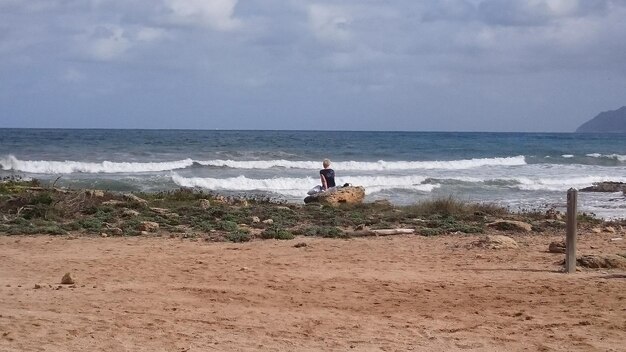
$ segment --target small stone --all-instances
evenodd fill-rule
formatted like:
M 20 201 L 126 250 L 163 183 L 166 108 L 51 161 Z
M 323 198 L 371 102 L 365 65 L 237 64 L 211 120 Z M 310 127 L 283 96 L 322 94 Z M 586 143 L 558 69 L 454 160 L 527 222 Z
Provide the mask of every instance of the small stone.
M 263 223 L 268 225 L 272 225 L 274 223 L 273 219 L 270 218 L 270 219 L 263 220 Z
M 139 215 L 140 213 L 138 211 L 130 209 L 123 209 L 122 214 L 123 216 L 130 217 L 134 217 Z
M 34 289 L 40 289 L 43 287 L 39 284 L 35 284 L 34 287 Z
M 256 216 L 253 216 L 252 218 L 252 222 L 254 223 L 258 223 L 261 222 L 260 218 Z
M 591 232 L 596 234 L 600 234 L 602 231 L 602 229 L 598 228 L 595 228 L 591 229 Z
M 101 235 L 100 236 L 104 238 L 108 237 L 109 235 L 106 233 L 101 233 Z
M 301 242 L 296 244 L 292 247 L 298 248 L 307 247 L 307 243 Z
M 565 253 L 566 251 L 566 246 L 564 242 L 562 241 L 554 241 L 549 244 L 548 251 L 551 253 Z
M 199 207 L 204 210 L 206 210 L 210 208 L 211 206 L 210 201 L 207 199 L 201 199 L 199 203 Z
M 604 226 L 603 232 L 608 233 L 615 234 L 616 232 L 615 228 L 610 226 L 606 226 L 605 228 Z
M 71 276 L 69 272 L 62 277 L 61 284 L 65 284 L 70 285 L 75 283 Z
M 118 236 L 124 235 L 123 234 L 123 230 L 120 228 L 116 227 L 112 227 L 107 230 L 113 235 Z

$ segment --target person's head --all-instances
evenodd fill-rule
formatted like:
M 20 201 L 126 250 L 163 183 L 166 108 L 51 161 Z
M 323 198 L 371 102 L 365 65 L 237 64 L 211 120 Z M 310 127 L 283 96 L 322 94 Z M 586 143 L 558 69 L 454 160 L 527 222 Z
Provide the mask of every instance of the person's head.
M 323 166 L 324 168 L 328 168 L 329 167 L 331 163 L 329 159 L 324 159 L 323 162 Z

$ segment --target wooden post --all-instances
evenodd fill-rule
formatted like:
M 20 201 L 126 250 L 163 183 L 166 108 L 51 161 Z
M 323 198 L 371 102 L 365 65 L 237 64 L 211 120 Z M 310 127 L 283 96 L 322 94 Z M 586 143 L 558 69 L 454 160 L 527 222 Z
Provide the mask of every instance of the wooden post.
M 577 227 L 577 190 L 573 188 L 570 188 L 567 193 L 567 219 L 566 242 L 566 262 L 565 273 L 576 273 L 576 249 Z

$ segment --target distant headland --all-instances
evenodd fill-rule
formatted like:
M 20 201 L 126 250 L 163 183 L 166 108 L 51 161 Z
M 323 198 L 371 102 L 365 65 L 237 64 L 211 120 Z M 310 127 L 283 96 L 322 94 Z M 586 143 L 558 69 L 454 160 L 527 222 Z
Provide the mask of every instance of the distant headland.
M 599 114 L 592 119 L 581 125 L 576 131 L 578 133 L 626 133 L 626 105 L 616 110 L 603 112 Z

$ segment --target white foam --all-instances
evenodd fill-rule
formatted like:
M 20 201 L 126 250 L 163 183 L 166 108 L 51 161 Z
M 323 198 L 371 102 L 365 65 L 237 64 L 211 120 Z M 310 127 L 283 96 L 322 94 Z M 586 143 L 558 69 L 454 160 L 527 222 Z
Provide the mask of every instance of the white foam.
M 41 160 L 37 161 L 31 160 L 20 160 L 10 154 L 9 156 L 0 159 L 0 165 L 3 170 L 13 170 L 31 173 L 46 174 L 92 173 L 129 173 L 150 172 L 174 170 L 188 167 L 193 164 L 193 160 L 189 159 L 165 162 L 112 162 L 108 161 L 98 162 L 60 161 L 49 161 Z
M 571 154 L 564 154 L 560 156 L 564 157 L 562 158 L 572 158 L 575 156 Z
M 284 177 L 267 179 L 253 179 L 242 176 L 227 178 L 217 178 L 183 177 L 174 173 L 171 178 L 177 185 L 185 187 L 197 187 L 213 190 L 251 191 L 256 190 L 272 192 L 292 196 L 302 196 L 312 187 L 319 183 L 318 179 L 309 177 L 303 178 L 288 178 Z M 336 179 L 336 183 L 340 185 L 346 182 L 365 187 L 367 194 L 375 193 L 387 189 L 407 189 L 425 192 L 429 192 L 440 186 L 436 184 L 421 184 L 426 178 L 419 176 L 401 176 L 395 177 L 375 176 L 371 177 L 365 176 L 358 176 L 356 177 L 344 177 Z
M 476 168 L 486 166 L 511 166 L 526 165 L 524 156 L 517 156 L 513 157 L 493 158 L 486 158 L 446 161 L 388 161 L 380 160 L 376 162 L 346 161 L 333 162 L 332 167 L 340 170 L 361 171 L 409 170 L 440 169 L 452 170 Z M 197 161 L 199 164 L 207 166 L 226 167 L 240 169 L 268 169 L 276 167 L 304 169 L 320 169 L 322 164 L 318 161 L 300 161 L 278 160 L 256 161 L 214 160 L 207 161 Z
M 614 154 L 606 154 L 594 153 L 586 154 L 586 156 L 590 157 L 599 158 L 604 158 L 615 159 L 621 162 L 626 162 L 626 155 Z
M 544 190 L 547 191 L 565 191 L 571 188 L 576 188 L 578 189 L 590 186 L 594 183 L 607 181 L 626 182 L 626 177 L 604 176 L 579 176 L 575 177 L 559 177 L 541 178 L 523 177 L 511 178 L 509 179 L 520 183 L 512 186 L 521 190 L 538 191 Z
M 13 170 L 31 173 L 54 174 L 85 173 L 131 173 L 165 171 L 179 169 L 192 166 L 194 162 L 205 166 L 226 167 L 237 169 L 268 169 L 280 167 L 294 169 L 306 169 L 317 170 L 321 168 L 321 163 L 317 161 L 261 160 L 248 161 L 220 160 L 197 161 L 188 158 L 183 160 L 160 162 L 113 162 L 109 161 L 95 162 L 72 161 L 20 160 L 10 155 L 4 158 L 0 158 L 0 166 L 5 170 Z M 390 171 L 435 169 L 450 170 L 468 169 L 489 166 L 517 166 L 526 164 L 524 156 L 514 157 L 472 159 L 448 161 L 386 161 L 382 160 L 375 162 L 341 161 L 331 164 L 334 168 L 346 171 Z

